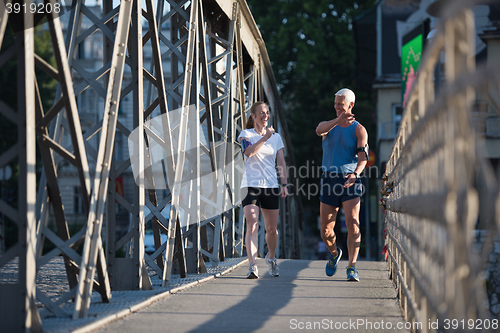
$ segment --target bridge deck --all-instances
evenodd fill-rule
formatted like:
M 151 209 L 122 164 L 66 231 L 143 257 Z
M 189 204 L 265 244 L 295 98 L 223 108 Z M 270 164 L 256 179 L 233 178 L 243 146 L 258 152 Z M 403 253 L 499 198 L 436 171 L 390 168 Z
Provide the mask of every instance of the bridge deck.
M 284 332 L 306 330 L 310 331 L 315 327 L 317 331 L 326 330 L 349 332 L 389 331 L 394 332 L 408 332 L 404 329 L 397 329 L 398 324 L 405 326 L 396 297 L 396 291 L 391 281 L 387 277 L 386 262 L 361 262 L 357 264 L 361 282 L 345 282 L 345 266 L 348 261 L 341 261 L 337 274 L 331 278 L 326 277 L 324 271 L 325 261 L 291 260 L 280 260 L 281 276 L 277 278 L 267 275 L 267 266 L 263 259 L 258 259 L 259 272 L 261 276 L 258 280 L 246 280 L 247 264 L 241 265 L 228 274 L 219 277 L 213 280 L 165 297 L 149 306 L 100 328 L 99 332 L 174 332 Z

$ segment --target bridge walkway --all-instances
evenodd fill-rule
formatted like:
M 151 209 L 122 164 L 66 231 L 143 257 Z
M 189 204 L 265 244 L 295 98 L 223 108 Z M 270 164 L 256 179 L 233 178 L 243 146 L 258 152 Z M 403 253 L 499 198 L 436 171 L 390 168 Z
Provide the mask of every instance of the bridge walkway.
M 388 278 L 387 263 L 364 261 L 357 264 L 361 280 L 357 283 L 345 281 L 345 267 L 348 261 L 341 261 L 336 275 L 330 278 L 324 274 L 325 261 L 293 260 L 279 260 L 281 275 L 277 278 L 268 275 L 267 266 L 262 258 L 257 260 L 260 278 L 256 280 L 246 279 L 247 261 L 242 262 L 230 273 L 173 294 L 169 294 L 154 303 L 118 320 L 101 326 L 97 332 L 224 332 L 281 332 L 304 331 L 367 332 L 409 332 L 403 328 L 411 323 L 404 323 L 393 283 Z

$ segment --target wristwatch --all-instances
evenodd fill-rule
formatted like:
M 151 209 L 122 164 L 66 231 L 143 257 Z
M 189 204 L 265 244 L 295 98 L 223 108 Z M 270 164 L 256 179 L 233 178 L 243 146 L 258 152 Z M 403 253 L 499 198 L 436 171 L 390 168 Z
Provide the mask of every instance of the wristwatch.
M 358 180 L 360 177 L 360 175 L 358 173 L 354 172 L 351 173 L 354 174 Z

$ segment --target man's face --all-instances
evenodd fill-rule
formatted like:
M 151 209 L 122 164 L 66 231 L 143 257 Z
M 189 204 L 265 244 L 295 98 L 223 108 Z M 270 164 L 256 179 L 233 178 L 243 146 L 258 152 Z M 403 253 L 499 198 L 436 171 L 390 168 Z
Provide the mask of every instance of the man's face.
M 336 96 L 335 98 L 335 102 L 334 106 L 338 117 L 342 112 L 346 111 L 346 113 L 351 113 L 352 107 L 349 103 L 346 102 L 345 96 Z

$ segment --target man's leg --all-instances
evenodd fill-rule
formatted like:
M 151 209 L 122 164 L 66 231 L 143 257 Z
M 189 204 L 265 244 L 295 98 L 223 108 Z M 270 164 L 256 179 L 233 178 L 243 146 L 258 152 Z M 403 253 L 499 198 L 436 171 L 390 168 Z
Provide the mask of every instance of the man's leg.
M 339 207 L 330 206 L 321 202 L 320 205 L 320 226 L 321 238 L 328 248 L 333 257 L 336 257 L 338 254 L 336 242 L 336 236 L 334 230 L 336 219 L 337 214 Z
M 259 208 L 258 206 L 249 204 L 243 208 L 246 221 L 247 230 L 246 233 L 245 240 L 247 255 L 249 259 L 250 265 L 255 264 L 256 260 L 258 239 L 258 228 Z
M 337 247 L 336 242 L 336 236 L 334 230 L 335 222 L 337 213 L 339 208 L 334 206 L 327 205 L 321 202 L 320 207 L 321 235 L 323 240 L 325 244 L 328 248 L 330 252 L 328 256 L 328 261 L 325 268 L 325 272 L 327 276 L 332 276 L 336 273 L 338 264 L 342 254 L 342 251 Z
M 359 252 L 361 241 L 361 237 L 359 220 L 360 202 L 360 198 L 355 198 L 346 201 L 342 203 L 345 212 L 346 224 L 348 231 L 347 244 L 348 248 L 349 260 L 349 266 L 355 267 L 356 262 Z

